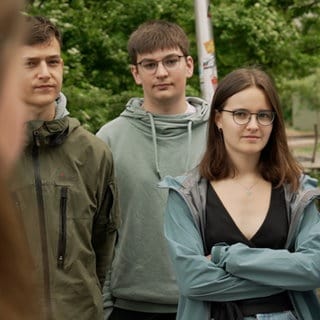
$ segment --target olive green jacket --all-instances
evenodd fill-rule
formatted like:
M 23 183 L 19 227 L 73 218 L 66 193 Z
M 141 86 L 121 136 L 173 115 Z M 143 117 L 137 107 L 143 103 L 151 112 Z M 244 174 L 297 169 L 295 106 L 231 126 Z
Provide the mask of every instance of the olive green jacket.
M 29 242 L 35 261 L 43 292 L 46 319 L 63 320 L 102 320 L 102 287 L 113 256 L 113 251 L 119 220 L 117 194 L 114 179 L 112 155 L 106 144 L 81 127 L 76 119 L 65 116 L 60 119 L 47 122 L 41 121 L 32 121 L 28 123 L 27 133 L 28 141 L 23 154 L 17 166 L 13 183 L 13 194 L 18 208 L 21 213 L 26 229 Z

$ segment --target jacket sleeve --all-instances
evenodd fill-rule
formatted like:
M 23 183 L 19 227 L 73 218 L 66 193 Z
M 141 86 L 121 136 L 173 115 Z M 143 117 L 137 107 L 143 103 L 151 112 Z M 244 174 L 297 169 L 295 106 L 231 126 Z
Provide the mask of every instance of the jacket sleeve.
M 111 268 L 114 256 L 114 252 L 117 239 L 118 235 L 118 229 L 120 225 L 119 203 L 118 194 L 116 184 L 113 182 L 109 184 L 110 190 L 113 195 L 113 204 L 111 210 L 109 214 L 109 218 L 107 232 L 108 239 L 107 240 L 107 259 L 105 271 L 105 275 L 106 277 L 104 282 L 103 291 L 103 301 L 104 315 L 104 319 L 108 319 L 112 311 L 113 307 L 113 298 L 111 292 L 110 284 L 111 280 Z
M 112 156 L 110 151 L 105 153 L 105 156 L 100 165 L 100 176 L 101 182 L 97 194 L 98 201 L 99 205 L 94 220 L 92 238 L 93 247 L 96 255 L 96 270 L 101 286 L 105 288 L 106 286 L 105 281 L 108 285 L 110 278 L 110 271 L 114 253 L 114 249 L 117 236 L 117 230 L 119 227 L 120 220 L 119 215 L 119 208 L 117 188 L 114 179 L 114 169 Z
M 256 282 L 268 286 L 280 287 L 284 289 L 300 291 L 311 290 L 320 287 L 320 216 L 314 203 L 307 205 L 298 232 L 295 243 L 295 252 L 291 252 L 287 250 L 277 250 L 261 248 L 250 248 L 243 244 L 238 243 L 229 247 L 227 246 L 221 248 L 217 246 L 212 248 L 212 258 L 220 267 L 224 267 L 226 271 L 238 277 Z
M 284 291 L 278 288 L 264 285 L 232 275 L 205 257 L 201 237 L 189 208 L 184 200 L 175 190 L 170 190 L 169 193 L 165 219 L 165 235 L 168 241 L 170 253 L 179 288 L 180 294 L 194 300 L 211 301 L 230 301 L 267 296 Z

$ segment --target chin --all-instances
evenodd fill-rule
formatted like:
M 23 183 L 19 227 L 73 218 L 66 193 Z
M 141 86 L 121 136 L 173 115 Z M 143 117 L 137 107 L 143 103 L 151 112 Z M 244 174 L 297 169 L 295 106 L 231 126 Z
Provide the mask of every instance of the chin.
M 161 101 L 161 100 L 164 101 L 174 101 L 176 99 L 176 95 L 171 94 L 173 93 L 165 92 L 160 92 L 156 97 L 157 99 Z
M 37 106 L 41 107 L 42 106 L 46 106 L 51 104 L 55 102 L 57 96 L 55 95 L 50 95 L 46 96 L 42 96 L 34 97 L 33 102 L 31 102 L 31 104 Z

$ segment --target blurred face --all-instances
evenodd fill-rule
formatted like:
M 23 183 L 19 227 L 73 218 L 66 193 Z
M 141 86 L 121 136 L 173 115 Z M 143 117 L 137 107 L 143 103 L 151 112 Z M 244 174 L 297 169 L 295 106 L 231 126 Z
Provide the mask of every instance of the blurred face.
M 187 79 L 191 77 L 193 73 L 193 61 L 190 56 L 184 57 L 180 49 L 168 49 L 164 50 L 158 50 L 151 53 L 139 55 L 137 57 L 138 65 L 130 67 L 136 83 L 142 86 L 144 93 L 144 105 L 152 104 L 163 105 L 175 103 L 185 99 L 185 89 Z
M 22 96 L 23 100 L 27 105 L 39 108 L 44 108 L 50 106 L 54 106 L 55 100 L 58 96 L 61 89 L 63 77 L 63 61 L 61 58 L 61 49 L 58 41 L 53 37 L 51 41 L 47 43 L 30 46 L 22 46 L 21 53 L 23 64 L 22 87 Z
M 237 155 L 254 155 L 258 158 L 262 150 L 266 146 L 273 128 L 271 121 L 272 117 L 272 108 L 269 104 L 263 91 L 255 87 L 251 87 L 235 94 L 228 99 L 224 108 L 225 111 L 216 113 L 216 125 L 222 130 L 227 153 L 233 158 Z M 248 113 L 260 113 L 257 115 Z M 237 110 L 237 113 L 231 113 Z M 244 123 L 248 121 L 245 125 Z
M 20 98 L 19 95 L 19 85 L 18 83 L 21 77 L 21 70 L 19 66 L 19 61 L 20 57 L 11 54 L 11 56 L 6 59 L 6 67 L 3 76 L 3 81 L 0 90 L 0 126 L 1 130 L 0 139 L 0 154 L 1 170 L 6 174 L 12 167 L 22 148 L 24 139 L 24 125 L 26 118 L 26 106 Z M 17 51 L 16 47 L 14 51 Z

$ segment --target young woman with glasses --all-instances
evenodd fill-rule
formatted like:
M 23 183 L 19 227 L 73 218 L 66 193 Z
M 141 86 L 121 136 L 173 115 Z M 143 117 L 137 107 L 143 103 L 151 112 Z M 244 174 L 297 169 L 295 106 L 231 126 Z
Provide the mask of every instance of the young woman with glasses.
M 313 290 L 320 286 L 320 217 L 314 201 L 320 197 L 316 180 L 302 173 L 302 168 L 293 157 L 288 147 L 283 116 L 275 87 L 269 76 L 258 68 L 243 68 L 229 73 L 219 84 L 212 101 L 206 152 L 199 166 L 183 176 L 176 178 L 166 177 L 160 186 L 170 188 L 166 212 L 165 231 L 180 291 L 180 296 L 177 319 L 218 320 L 244 319 L 293 320 L 319 320 L 320 311 L 319 304 Z

